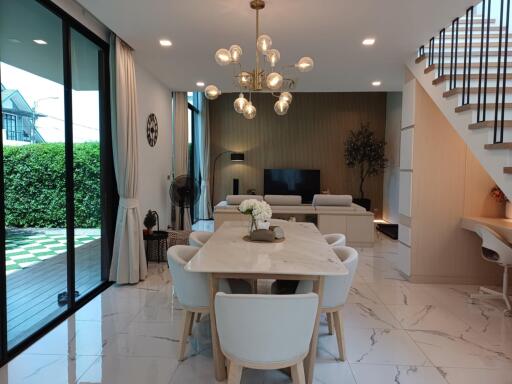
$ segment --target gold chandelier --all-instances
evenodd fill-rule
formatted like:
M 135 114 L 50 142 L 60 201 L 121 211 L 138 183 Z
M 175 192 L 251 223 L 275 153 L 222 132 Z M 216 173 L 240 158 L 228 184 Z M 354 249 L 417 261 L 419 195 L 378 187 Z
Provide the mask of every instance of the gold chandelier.
M 251 0 L 250 6 L 256 13 L 256 62 L 255 67 L 252 71 L 243 70 L 240 61 L 243 52 L 240 45 L 234 44 L 228 49 L 222 48 L 217 50 L 215 54 L 215 60 L 221 66 L 234 65 L 234 80 L 240 90 L 239 96 L 234 102 L 234 108 L 236 112 L 242 114 L 247 119 L 253 119 L 256 115 L 256 108 L 252 103 L 252 92 L 269 91 L 278 99 L 273 106 L 277 115 L 286 115 L 293 98 L 290 92 L 294 87 L 296 81 L 289 74 L 290 70 L 297 70 L 301 72 L 307 72 L 313 69 L 314 62 L 311 57 L 301 57 L 296 64 L 283 66 L 278 69 L 277 64 L 280 59 L 280 52 L 272 46 L 272 38 L 265 34 L 260 34 L 259 27 L 259 13 L 265 6 L 265 0 Z M 216 85 L 208 85 L 204 92 L 206 97 L 210 100 L 214 100 L 222 93 Z M 249 93 L 249 99 L 245 97 L 244 93 Z

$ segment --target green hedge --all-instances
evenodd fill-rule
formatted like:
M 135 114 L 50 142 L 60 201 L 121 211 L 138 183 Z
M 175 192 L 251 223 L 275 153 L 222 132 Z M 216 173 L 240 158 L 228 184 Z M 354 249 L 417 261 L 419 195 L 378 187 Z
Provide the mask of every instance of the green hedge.
M 34 144 L 16 147 L 8 146 L 4 147 L 5 200 L 6 222 L 6 227 L 59 228 L 66 227 L 65 150 L 63 142 L 51 144 Z M 99 143 L 82 143 L 74 145 L 75 222 L 75 228 L 96 228 L 100 226 L 101 215 L 100 204 L 100 154 Z

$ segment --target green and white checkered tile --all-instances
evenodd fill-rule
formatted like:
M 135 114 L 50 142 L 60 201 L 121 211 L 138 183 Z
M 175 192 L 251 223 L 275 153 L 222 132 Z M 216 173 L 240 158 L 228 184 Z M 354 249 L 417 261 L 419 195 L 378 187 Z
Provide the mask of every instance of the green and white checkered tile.
M 66 252 L 66 235 L 60 231 L 53 231 L 33 233 L 28 232 L 24 234 L 22 231 L 14 234 L 7 234 L 6 245 L 6 273 L 9 274 L 28 267 Z M 75 235 L 75 246 L 76 248 L 100 238 L 100 230 L 93 231 L 85 235 L 81 234 Z

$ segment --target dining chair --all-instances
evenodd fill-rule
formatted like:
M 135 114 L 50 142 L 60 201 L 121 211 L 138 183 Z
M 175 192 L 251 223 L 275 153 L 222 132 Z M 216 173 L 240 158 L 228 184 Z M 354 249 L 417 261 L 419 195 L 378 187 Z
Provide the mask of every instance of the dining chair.
M 199 248 L 203 246 L 210 238 L 213 234 L 213 232 L 199 231 L 195 231 L 190 233 L 189 238 L 189 245 L 194 246 Z
M 508 295 L 508 286 L 509 282 L 508 273 L 508 269 L 512 264 L 512 246 L 499 234 L 490 228 L 482 225 L 479 225 L 475 230 L 482 240 L 481 248 L 483 260 L 497 264 L 504 268 L 502 290 L 498 291 L 485 287 L 479 287 L 479 293 L 470 295 L 471 301 L 478 299 L 498 298 L 500 297 L 504 300 L 506 307 L 504 314 L 508 317 L 512 316 L 512 308 L 509 296 Z
M 356 271 L 358 262 L 358 253 L 354 248 L 343 246 L 333 247 L 333 250 L 349 271 L 348 275 L 340 276 L 327 276 L 324 281 L 323 295 L 321 305 L 321 313 L 325 313 L 327 317 L 329 332 L 332 336 L 335 330 L 336 335 L 340 360 L 344 362 L 346 357 L 345 346 L 343 320 L 341 311 L 343 306 L 347 300 Z M 297 295 L 313 291 L 313 282 L 305 280 L 299 282 L 296 291 Z
M 222 293 L 217 293 L 215 300 L 216 321 L 221 350 L 229 362 L 228 371 L 228 384 L 240 384 L 243 368 L 262 369 L 279 369 L 291 367 L 293 383 L 298 384 L 305 384 L 305 376 L 303 361 L 308 354 L 318 306 L 318 295 L 311 293 L 300 295 L 234 295 Z
M 187 263 L 197 252 L 200 248 L 183 245 L 177 245 L 168 249 L 167 255 L 168 263 L 172 278 L 175 293 L 184 310 L 184 320 L 179 347 L 179 354 L 178 358 L 180 361 L 184 360 L 188 336 L 192 334 L 194 315 L 198 316 L 209 313 L 209 285 L 207 273 L 187 272 L 184 268 Z M 230 294 L 231 290 L 226 280 L 219 281 L 219 290 Z
M 331 247 L 344 246 L 346 245 L 346 236 L 343 234 L 340 233 L 336 234 L 327 234 L 323 235 L 323 236 L 326 241 Z

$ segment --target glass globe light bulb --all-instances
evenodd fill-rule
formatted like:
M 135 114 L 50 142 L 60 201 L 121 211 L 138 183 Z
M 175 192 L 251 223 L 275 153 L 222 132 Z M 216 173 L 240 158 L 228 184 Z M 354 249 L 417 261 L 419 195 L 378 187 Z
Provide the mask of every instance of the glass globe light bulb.
M 232 60 L 230 52 L 226 49 L 224 48 L 220 48 L 222 49 L 217 50 L 215 54 L 215 59 L 218 64 L 222 66 L 224 66 L 230 64 Z
M 283 116 L 284 115 L 288 112 L 289 106 L 288 102 L 285 101 L 281 99 L 278 99 L 274 105 L 274 109 L 277 115 Z
M 282 100 L 288 103 L 289 104 L 291 104 L 293 97 L 291 93 L 289 92 L 282 92 L 280 95 L 279 100 Z
M 308 57 L 302 57 L 295 66 L 301 72 L 308 72 L 312 70 L 314 66 L 314 62 L 312 58 Z
M 280 52 L 276 49 L 269 49 L 266 53 L 265 57 L 267 61 L 268 62 L 269 62 L 272 67 L 274 67 L 280 59 Z
M 221 92 L 216 85 L 208 85 L 205 89 L 204 93 L 207 99 L 212 100 L 216 100 L 221 93 Z
M 248 101 L 244 96 L 243 93 L 240 93 L 239 97 L 234 101 L 234 108 L 237 113 L 243 113 L 246 106 L 249 102 Z
M 271 90 L 277 90 L 282 87 L 283 79 L 282 75 L 276 72 L 272 72 L 267 76 L 266 83 L 267 87 Z
M 270 49 L 272 45 L 272 42 L 271 37 L 265 34 L 261 34 L 257 39 L 257 48 L 260 53 L 264 54 Z
M 229 52 L 231 56 L 231 59 L 232 63 L 238 63 L 243 52 L 241 47 L 240 46 L 235 44 L 236 45 L 232 45 L 229 49 Z
M 256 114 L 256 108 L 251 104 L 253 103 L 249 101 L 244 108 L 243 112 L 243 116 L 247 119 L 250 119 L 248 120 L 255 118 Z
M 252 83 L 252 77 L 251 73 L 244 71 L 242 71 L 238 76 L 238 80 L 239 84 L 243 87 L 249 87 Z

